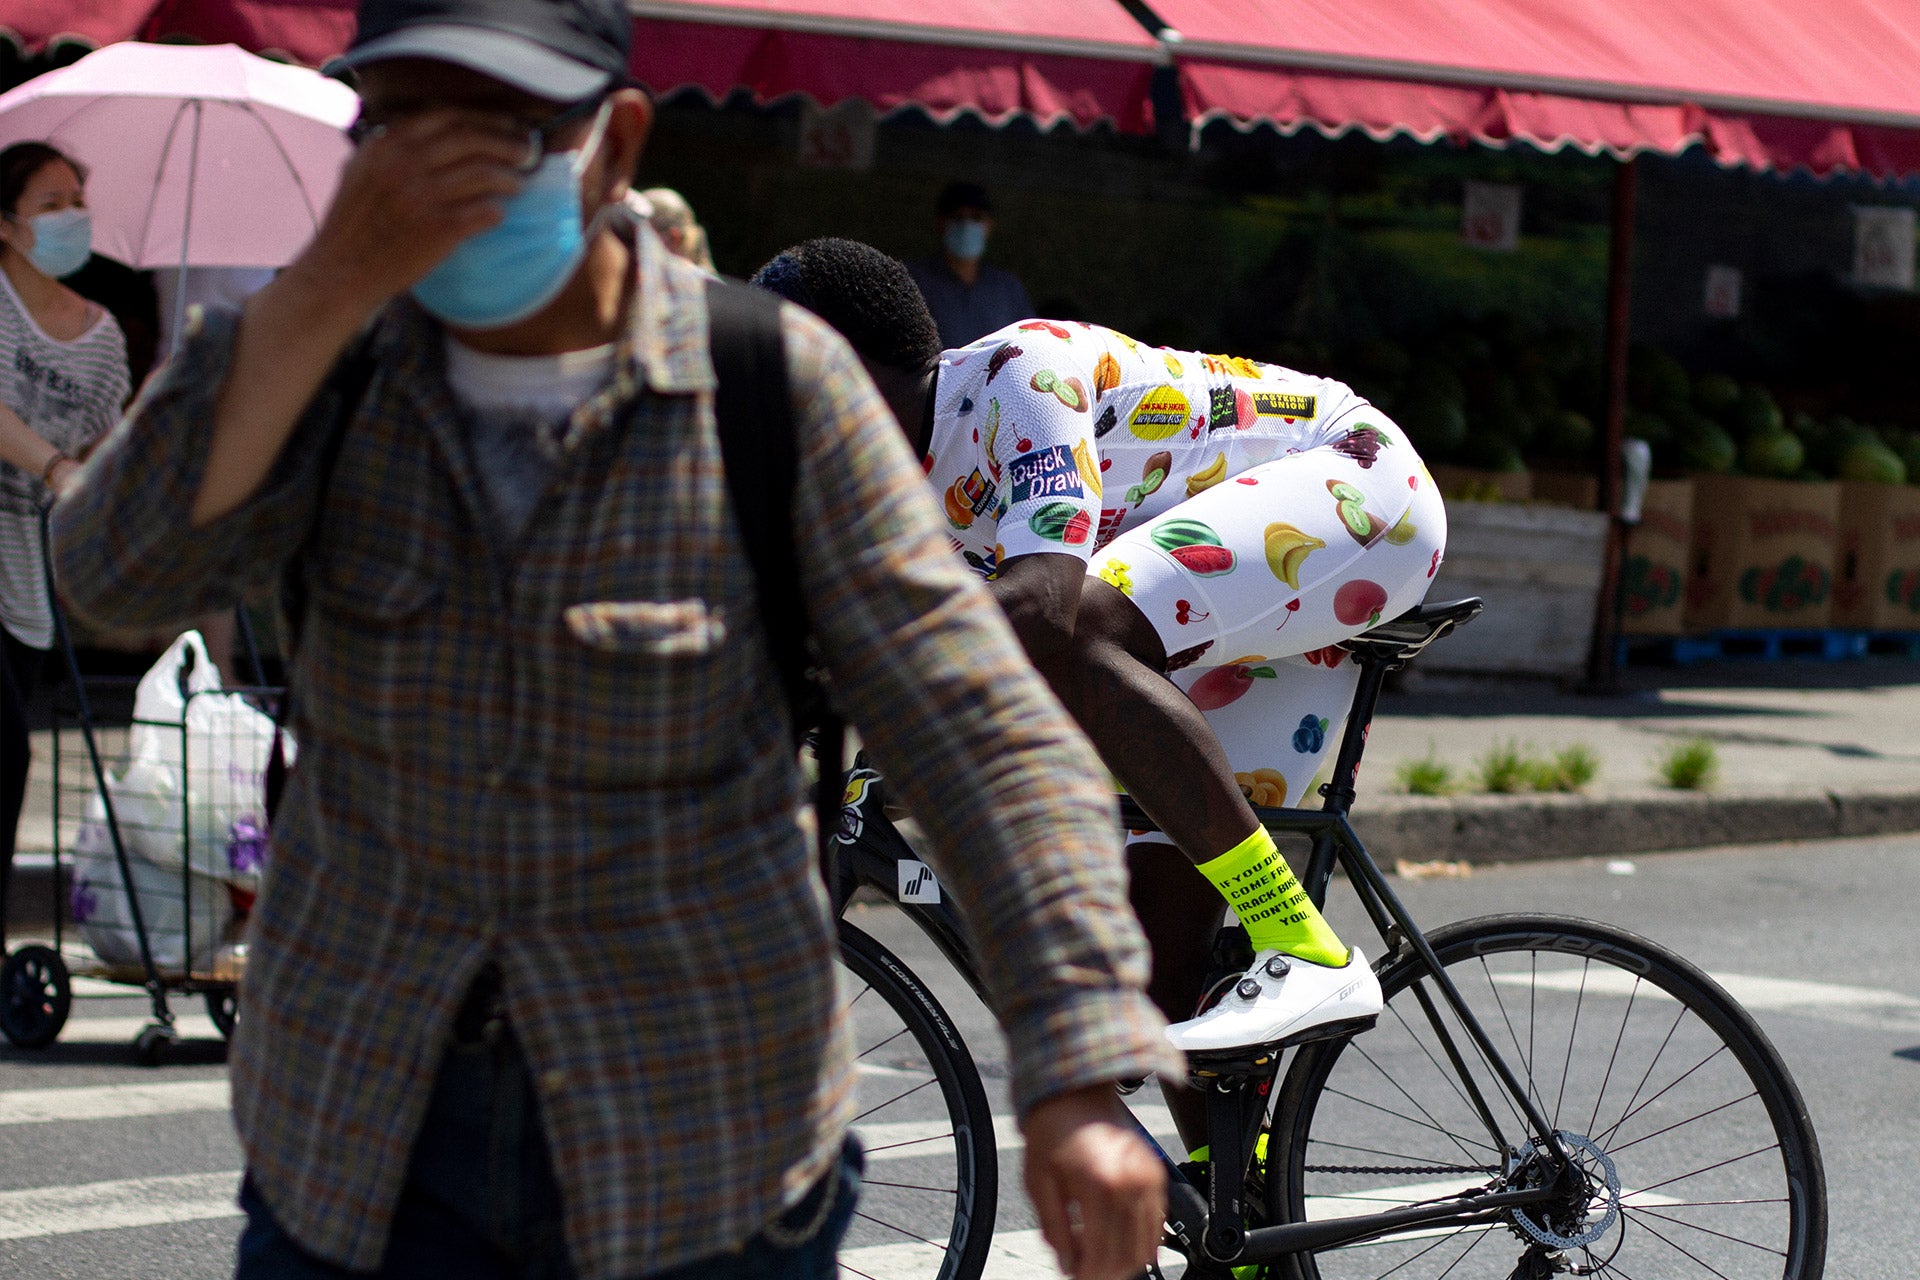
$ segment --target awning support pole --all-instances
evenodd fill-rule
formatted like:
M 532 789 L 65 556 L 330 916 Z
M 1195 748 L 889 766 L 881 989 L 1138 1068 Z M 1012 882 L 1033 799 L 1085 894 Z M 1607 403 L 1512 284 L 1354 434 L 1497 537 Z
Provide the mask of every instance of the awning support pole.
M 1620 616 L 1620 582 L 1627 526 L 1619 518 L 1623 479 L 1623 451 L 1630 330 L 1631 284 L 1638 158 L 1617 163 L 1614 174 L 1604 347 L 1604 402 L 1597 463 L 1598 509 L 1610 516 L 1584 692 L 1611 693 L 1618 688 L 1618 643 Z

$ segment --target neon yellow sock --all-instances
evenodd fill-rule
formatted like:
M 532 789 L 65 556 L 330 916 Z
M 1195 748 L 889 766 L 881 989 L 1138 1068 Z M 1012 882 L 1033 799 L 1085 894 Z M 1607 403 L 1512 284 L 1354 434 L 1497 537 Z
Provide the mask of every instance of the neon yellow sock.
M 1256 951 L 1275 949 L 1314 963 L 1335 967 L 1345 965 L 1349 953 L 1311 901 L 1278 851 L 1269 833 L 1261 826 L 1237 846 L 1197 868 L 1216 885 L 1247 930 L 1250 942 Z

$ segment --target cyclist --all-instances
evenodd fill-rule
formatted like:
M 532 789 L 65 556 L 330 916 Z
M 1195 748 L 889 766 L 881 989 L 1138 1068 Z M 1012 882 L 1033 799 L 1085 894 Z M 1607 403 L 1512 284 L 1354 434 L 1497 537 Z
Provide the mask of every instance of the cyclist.
M 754 281 L 813 310 L 846 335 L 922 455 L 956 549 L 990 584 L 1036 663 L 1089 733 L 1118 780 L 1165 833 L 1134 833 L 1128 844 L 1134 903 L 1154 949 L 1153 997 L 1174 1024 L 1168 1036 L 1181 1049 L 1216 1049 L 1337 1034 L 1380 1012 L 1380 990 L 1360 952 L 1344 946 L 1312 905 L 1249 806 L 1301 802 L 1343 720 L 1358 674 L 1336 644 L 1420 602 L 1440 562 L 1446 533 L 1443 504 L 1423 464 L 1394 423 L 1343 384 L 1252 360 L 1152 348 L 1102 326 L 1035 319 L 1014 323 L 958 350 L 939 351 L 935 327 L 903 266 L 863 243 L 823 238 L 792 247 L 761 268 Z M 1256 959 L 1242 982 L 1210 1011 L 1194 1019 L 1223 896 L 1247 928 Z

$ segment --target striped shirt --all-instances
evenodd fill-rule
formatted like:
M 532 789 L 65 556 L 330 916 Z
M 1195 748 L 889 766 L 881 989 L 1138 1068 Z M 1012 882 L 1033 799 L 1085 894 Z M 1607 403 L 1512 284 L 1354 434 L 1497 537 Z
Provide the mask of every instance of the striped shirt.
M 37 435 L 67 454 L 75 454 L 103 436 L 117 420 L 129 394 L 129 375 L 124 338 L 114 318 L 106 311 L 77 339 L 62 342 L 47 335 L 30 315 L 5 273 L 0 271 L 0 402 L 18 414 Z M 46 592 L 38 510 L 43 487 L 38 478 L 0 461 L 0 624 L 21 643 L 44 650 L 53 644 L 52 616 Z
M 478 967 L 495 959 L 537 1085 L 576 1268 L 585 1280 L 641 1275 L 735 1247 L 793 1202 L 834 1159 L 853 1095 L 847 1030 L 834 993 L 832 925 L 809 845 L 811 823 L 747 562 L 729 513 L 713 418 L 704 275 L 640 234 L 634 309 L 608 385 L 573 413 L 542 503 L 509 553 L 487 522 L 435 325 L 409 301 L 390 306 L 375 335 L 379 369 L 344 437 L 306 572 L 310 607 L 294 672 L 302 758 L 283 805 L 252 931 L 244 1018 L 232 1050 L 235 1113 L 252 1174 L 275 1215 L 313 1253 L 355 1269 L 377 1264 L 454 1009 Z M 793 521 L 802 582 L 842 707 L 934 838 L 930 858 L 972 921 L 1010 1046 L 1015 1101 L 1176 1066 L 1141 990 L 1148 956 L 1127 905 L 1111 801 L 1092 752 L 1028 665 L 1003 618 L 946 543 L 905 440 L 841 339 L 791 307 L 782 314 L 801 455 Z M 54 511 L 62 589 L 90 616 L 113 622 L 191 617 L 270 584 L 314 524 L 322 405 L 310 410 L 259 495 L 201 531 L 186 529 L 236 328 L 232 315 L 212 313 Z

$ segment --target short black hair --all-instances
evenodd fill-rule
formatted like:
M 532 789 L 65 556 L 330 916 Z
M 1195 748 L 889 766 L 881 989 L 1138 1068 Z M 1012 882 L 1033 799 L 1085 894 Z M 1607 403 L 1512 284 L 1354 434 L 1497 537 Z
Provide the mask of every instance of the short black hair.
M 950 182 L 939 194 L 935 207 L 937 216 L 946 217 L 962 209 L 976 209 L 985 213 L 992 213 L 992 204 L 986 189 L 978 183 L 967 181 Z
M 750 281 L 815 313 L 838 331 L 867 361 L 912 374 L 921 374 L 937 364 L 942 350 L 937 326 L 915 282 L 902 263 L 865 243 L 843 238 L 818 238 L 787 248 L 759 269 Z

